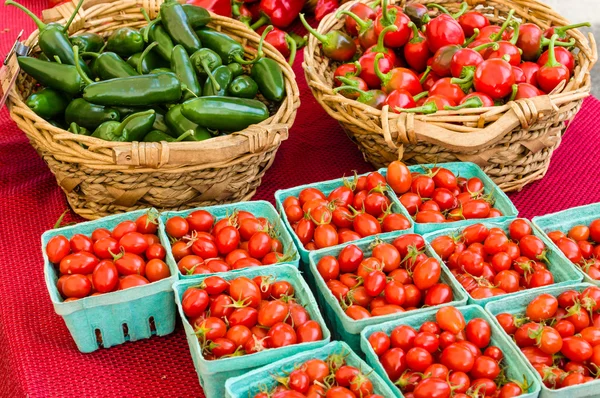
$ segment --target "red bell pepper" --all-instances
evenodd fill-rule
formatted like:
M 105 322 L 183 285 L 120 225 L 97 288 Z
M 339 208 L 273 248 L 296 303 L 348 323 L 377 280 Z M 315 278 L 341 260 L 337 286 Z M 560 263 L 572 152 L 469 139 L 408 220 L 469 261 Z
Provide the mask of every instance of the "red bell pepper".
M 335 11 L 339 6 L 339 0 L 318 0 L 315 9 L 315 17 L 317 21 L 321 21 L 325 16 Z
M 261 18 L 251 26 L 253 30 L 256 29 L 268 23 L 269 23 L 279 28 L 287 28 L 298 16 L 305 4 L 306 0 L 260 0 L 260 10 L 262 14 Z
M 287 60 L 289 56 L 289 64 L 292 65 L 294 61 L 296 53 L 297 45 L 298 44 L 295 39 L 284 31 L 277 28 L 273 28 L 270 32 L 268 32 L 264 40 L 273 46 L 274 46 Z M 263 26 L 257 29 L 258 34 L 262 35 L 266 28 L 267 27 Z
M 187 0 L 186 3 L 205 8 L 210 11 L 221 16 L 232 17 L 232 7 L 231 0 Z

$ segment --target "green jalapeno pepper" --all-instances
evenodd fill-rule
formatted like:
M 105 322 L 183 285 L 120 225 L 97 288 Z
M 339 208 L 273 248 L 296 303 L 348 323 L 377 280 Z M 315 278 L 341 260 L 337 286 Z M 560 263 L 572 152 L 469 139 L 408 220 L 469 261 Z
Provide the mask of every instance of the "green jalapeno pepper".
M 191 54 L 201 48 L 201 41 L 191 27 L 185 12 L 181 4 L 175 0 L 167 0 L 160 5 L 160 19 L 161 23 L 172 39 L 177 44 L 181 44 L 189 54 Z
M 127 63 L 135 69 L 137 70 L 138 66 L 141 62 L 141 68 L 142 74 L 147 74 L 151 71 L 157 69 L 168 67 L 168 63 L 164 59 L 154 52 L 150 51 L 144 55 L 142 60 L 142 53 L 137 53 L 133 55 L 127 59 Z
M 37 92 L 30 95 L 26 101 L 26 105 L 31 109 L 39 116 L 45 119 L 51 119 L 54 117 L 63 113 L 67 107 L 68 101 L 64 94 L 56 90 L 46 87 Z
M 171 60 L 171 68 L 180 80 L 186 87 L 186 91 L 183 96 L 183 100 L 193 97 L 198 97 L 201 93 L 201 88 L 195 71 L 190 61 L 190 59 L 185 49 L 182 45 L 177 45 L 172 49 Z
M 190 130 L 176 138 L 173 137 L 164 132 L 157 130 L 153 130 L 144 137 L 144 142 L 158 142 L 162 141 L 171 142 L 178 142 L 183 141 L 187 138 L 193 134 L 193 130 Z
M 235 62 L 242 64 L 251 64 L 255 62 L 256 58 L 253 60 L 244 60 L 244 50 L 241 44 L 227 35 L 209 28 L 203 28 L 196 30 L 197 36 L 201 39 L 204 46 L 212 50 L 218 54 L 224 64 Z
M 70 102 L 66 108 L 65 113 L 65 121 L 69 124 L 74 123 L 91 130 L 95 129 L 104 122 L 109 121 L 116 121 L 125 116 L 120 114 L 118 110 L 100 105 L 98 105 L 88 102 L 82 98 L 77 98 Z
M 212 137 L 211 133 L 204 127 L 202 127 L 186 118 L 185 118 L 181 112 L 182 105 L 178 104 L 170 108 L 165 117 L 165 123 L 169 128 L 169 132 L 173 134 L 173 136 L 178 137 L 190 130 L 194 132 L 184 140 L 186 141 L 201 141 Z
M 77 45 L 81 52 L 95 52 L 93 53 L 101 52 L 105 44 L 104 38 L 98 34 L 89 32 L 84 32 L 70 37 L 69 39 L 72 45 Z
M 74 134 L 82 135 L 86 135 L 87 136 L 91 135 L 91 131 L 90 131 L 84 127 L 80 126 L 76 123 L 72 122 L 69 126 L 68 131 Z
M 265 104 L 257 100 L 251 99 L 228 97 L 210 96 L 191 99 L 183 103 L 181 112 L 183 116 L 195 123 L 210 129 L 215 129 L 234 132 L 242 130 L 252 124 L 260 123 L 269 117 L 269 112 Z
M 5 5 L 15 6 L 27 14 L 35 23 L 39 29 L 38 44 L 43 53 L 51 60 L 59 59 L 61 64 L 75 65 L 74 52 L 71 44 L 67 36 L 68 30 L 84 1 L 80 0 L 65 26 L 55 23 L 45 24 L 34 14 L 24 6 L 11 0 L 6 0 Z M 79 61 L 83 70 L 89 73 L 87 65 L 83 61 Z
M 217 53 L 207 48 L 202 48 L 194 53 L 190 58 L 190 62 L 196 71 L 201 80 L 207 77 L 212 81 L 213 85 L 218 86 L 218 82 L 214 79 L 213 71 L 217 68 L 222 65 L 222 60 L 217 54 Z
M 227 88 L 232 80 L 232 74 L 230 70 L 227 66 L 221 65 L 213 71 L 214 80 L 209 77 L 206 80 L 202 93 L 203 96 L 225 96 Z M 215 80 L 218 85 L 216 85 L 212 82 Z
M 258 53 L 257 56 L 258 60 L 252 67 L 251 76 L 256 82 L 261 93 L 267 100 L 279 102 L 285 97 L 285 84 L 282 70 L 278 63 L 272 59 L 265 57 L 263 51 L 263 43 L 266 36 L 273 28 L 271 25 L 264 30 L 258 49 Z
M 232 73 L 233 78 L 235 78 L 243 74 L 244 72 L 242 65 L 239 64 L 234 62 L 227 65 L 227 66 L 230 70 Z
M 83 98 L 90 102 L 102 105 L 143 106 L 148 106 L 161 103 L 171 103 L 179 101 L 182 95 L 182 90 L 181 83 L 173 73 L 159 73 L 161 74 L 135 76 L 124 78 L 120 78 L 97 82 L 89 84 L 83 91 Z
M 162 114 L 157 112 L 153 126 L 152 125 L 153 130 L 157 130 L 169 134 L 169 129 L 165 122 L 165 116 Z
M 125 61 L 117 54 L 113 52 L 96 53 L 90 52 L 85 52 L 81 53 L 81 57 L 88 56 L 95 58 L 91 68 L 93 74 L 102 80 L 107 80 L 115 78 L 119 78 L 138 75 L 138 72 L 129 64 Z
M 202 27 L 211 21 L 211 17 L 209 12 L 204 8 L 190 4 L 182 4 L 183 9 L 187 17 L 188 22 L 193 29 L 197 29 Z
M 171 73 L 173 72 L 170 68 L 162 67 L 164 68 L 159 68 L 151 70 L 150 73 L 150 74 L 167 73 Z
M 141 8 L 141 12 L 148 23 L 143 29 L 144 42 L 157 42 L 158 45 L 155 51 L 166 61 L 170 61 L 172 50 L 174 46 L 172 39 L 164 28 L 160 23 L 152 23 L 145 9 Z
M 86 85 L 74 65 L 62 64 L 46 61 L 31 57 L 22 56 L 18 58 L 18 62 L 21 69 L 31 76 L 38 82 L 44 86 L 52 88 L 66 93 L 72 95 L 78 94 L 83 88 Z
M 115 30 L 108 38 L 106 48 L 109 51 L 114 52 L 123 57 L 128 57 L 136 53 L 143 51 L 144 47 L 144 42 L 142 34 L 136 29 L 129 27 L 123 27 Z
M 147 111 L 133 114 L 127 117 L 121 122 L 110 121 L 102 123 L 93 133 L 92 137 L 103 139 L 107 141 L 126 142 L 141 141 L 147 133 L 151 132 L 155 117 L 155 110 L 149 110 Z
M 230 96 L 251 99 L 255 97 L 258 91 L 258 86 L 256 82 L 249 76 L 245 75 L 241 75 L 233 79 L 227 89 L 227 94 Z

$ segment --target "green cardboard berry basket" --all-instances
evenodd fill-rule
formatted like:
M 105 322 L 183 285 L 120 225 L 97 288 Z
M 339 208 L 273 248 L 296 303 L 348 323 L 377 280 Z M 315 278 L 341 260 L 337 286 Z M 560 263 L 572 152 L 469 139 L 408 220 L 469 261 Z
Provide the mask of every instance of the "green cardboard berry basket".
M 173 284 L 175 299 L 183 324 L 193 362 L 201 385 L 207 398 L 222 398 L 225 393 L 225 381 L 230 378 L 242 375 L 253 369 L 260 367 L 305 351 L 324 347 L 330 340 L 330 334 L 320 313 L 316 302 L 310 290 L 297 268 L 289 264 L 261 267 L 253 267 L 233 272 L 223 273 L 219 275 L 227 281 L 239 277 L 273 276 L 278 280 L 287 280 L 295 287 L 295 296 L 300 304 L 306 308 L 312 319 L 319 323 L 322 329 L 323 339 L 319 341 L 302 343 L 274 349 L 269 349 L 253 354 L 214 360 L 204 360 L 200 345 L 192 327 L 183 312 L 181 298 L 184 292 L 190 287 L 196 286 L 209 275 L 201 275 L 195 279 L 181 280 Z
M 291 196 L 297 197 L 302 190 L 306 188 L 316 188 L 323 192 L 326 196 L 335 189 L 343 185 L 345 177 L 332 180 L 313 183 L 286 189 L 276 191 L 275 196 L 276 206 L 283 222 L 293 239 L 300 254 L 303 263 L 308 265 L 310 251 L 306 250 L 294 231 L 286 216 L 283 207 L 283 203 L 285 199 Z M 412 219 L 406 210 L 401 204 L 391 188 L 385 193 L 391 200 L 393 212 L 403 214 L 411 223 L 411 227 L 401 232 L 414 232 L 414 227 Z M 396 232 L 383 233 L 378 235 L 382 238 L 388 237 Z M 324 248 L 312 252 L 321 253 L 331 248 Z M 371 238 L 369 236 L 353 242 L 362 242 Z M 332 248 L 344 247 L 342 245 L 337 245 Z M 365 176 L 369 173 L 358 176 Z
M 576 207 L 558 212 L 532 218 L 533 225 L 546 236 L 550 231 L 560 230 L 566 234 L 573 226 L 580 225 L 584 225 L 589 226 L 590 223 L 596 219 L 600 219 L 600 203 Z M 581 270 L 585 282 L 594 284 L 600 286 L 600 280 L 596 280 L 592 278 L 586 273 Z M 564 257 L 566 261 L 569 261 L 555 244 L 551 242 L 554 250 Z
M 279 215 L 274 207 L 269 202 L 263 201 L 249 201 L 206 207 L 196 208 L 180 211 L 169 211 L 160 213 L 161 224 L 159 231 L 160 236 L 169 242 L 169 239 L 164 226 L 167 220 L 172 217 L 177 216 L 185 217 L 196 210 L 205 210 L 215 217 L 215 222 L 231 215 L 237 210 L 242 210 L 250 212 L 257 217 L 265 217 L 273 224 L 277 235 L 281 241 L 284 249 L 284 254 L 288 255 L 292 258 L 288 261 L 282 262 L 277 264 L 291 264 L 297 268 L 300 260 L 296 247 L 287 229 L 283 226 Z M 166 260 L 170 266 L 174 266 L 180 279 L 195 279 L 201 275 L 182 275 L 177 268 L 177 264 L 172 254 L 171 245 L 165 246 L 167 253 Z M 240 270 L 231 270 L 230 272 L 237 272 Z
M 225 386 L 226 390 L 225 398 L 245 398 L 252 397 L 259 392 L 261 387 L 271 388 L 275 385 L 273 375 L 282 376 L 296 369 L 305 362 L 311 359 L 320 359 L 324 360 L 329 356 L 333 354 L 341 354 L 346 356 L 346 364 L 360 369 L 364 375 L 366 374 L 373 385 L 374 393 L 387 398 L 392 396 L 392 391 L 380 376 L 373 371 L 345 342 L 334 341 L 321 348 L 309 351 L 301 352 L 291 357 L 282 359 L 276 362 L 254 370 L 238 377 L 228 379 Z
M 506 370 L 508 379 L 521 382 L 525 381 L 530 384 L 528 391 L 518 397 L 529 398 L 534 398 L 538 396 L 540 389 L 540 383 L 532 371 L 519 353 L 517 348 L 494 321 L 490 315 L 477 305 L 469 305 L 457 307 L 463 315 L 466 322 L 476 318 L 484 319 L 490 324 L 492 332 L 490 345 L 497 346 L 502 350 L 504 357 L 502 364 Z M 436 310 L 430 310 L 420 313 L 415 313 L 402 319 L 366 327 L 361 334 L 361 349 L 365 354 L 367 363 L 377 372 L 393 391 L 395 397 L 404 397 L 401 391 L 387 375 L 376 354 L 373 350 L 368 340 L 369 336 L 375 332 L 382 331 L 389 335 L 398 325 L 408 325 L 418 330 L 424 322 L 436 320 Z
M 171 284 L 177 280 L 177 268 L 170 264 L 171 277 L 145 285 L 68 302 L 64 302 L 56 286 L 59 275 L 57 268 L 49 260 L 45 250 L 46 245 L 51 238 L 58 235 L 63 235 L 69 239 L 76 234 L 82 234 L 90 236 L 96 228 L 106 228 L 111 230 L 119 223 L 126 220 L 135 220 L 149 210 L 147 209 L 109 216 L 104 218 L 75 225 L 46 231 L 41 238 L 42 250 L 44 261 L 44 275 L 47 288 L 56 313 L 63 318 L 79 350 L 85 353 L 93 352 L 101 347 L 107 348 L 129 341 L 134 341 L 151 337 L 153 335 L 163 336 L 169 334 L 174 330 L 176 309 Z M 168 241 L 159 236 L 162 245 L 168 248 Z
M 486 304 L 485 309 L 492 317 L 494 323 L 498 328 L 502 329 L 496 318 L 499 313 L 524 314 L 527 305 L 534 299 L 543 293 L 550 294 L 556 297 L 561 293 L 572 288 L 580 292 L 593 284 L 582 283 L 569 286 L 550 287 L 536 292 L 528 292 L 520 294 L 516 296 L 500 300 Z M 518 354 L 521 358 L 533 372 L 539 384 L 541 385 L 540 398 L 575 398 L 596 397 L 600 396 L 600 380 L 587 383 L 554 390 L 550 389 L 544 385 L 541 377 L 512 340 L 510 339 Z M 503 330 L 501 331 L 505 336 L 509 337 Z
M 425 173 L 430 169 L 436 167 L 442 167 L 451 171 L 458 177 L 472 178 L 477 177 L 483 182 L 485 195 L 491 193 L 495 201 L 494 207 L 500 210 L 504 216 L 490 219 L 499 222 L 516 218 L 519 212 L 506 194 L 488 177 L 479 166 L 471 162 L 450 162 L 448 163 L 418 165 L 408 166 L 409 170 L 414 173 Z M 451 227 L 455 228 L 464 227 L 482 221 L 478 219 L 470 219 L 466 220 L 443 223 L 419 223 L 415 221 L 415 233 L 424 234 Z M 387 168 L 383 168 L 378 171 L 383 175 L 387 177 Z
M 555 283 L 550 286 L 558 286 L 566 286 L 575 284 L 581 282 L 583 276 L 581 272 L 556 248 L 546 236 L 536 229 L 532 228 L 533 234 L 541 239 L 549 250 L 547 257 L 549 261 L 548 267 L 549 271 L 553 274 Z M 459 284 L 460 288 L 467 295 L 469 304 L 476 304 L 482 307 L 490 302 L 521 294 L 522 292 L 518 292 L 481 299 L 475 299 L 470 296 L 463 287 Z M 464 227 L 452 228 L 441 230 L 424 235 L 426 240 L 429 244 L 437 237 L 447 235 L 457 235 L 461 233 Z M 497 227 L 502 229 L 507 233 L 510 223 L 515 220 L 511 219 L 500 222 L 480 220 L 479 222 L 489 228 Z M 528 292 L 540 292 L 549 286 L 525 290 Z M 440 257 L 434 252 L 436 258 L 441 261 Z
M 312 252 L 310 256 L 309 269 L 315 282 L 317 299 L 333 333 L 335 339 L 342 340 L 348 344 L 354 351 L 360 353 L 360 334 L 364 328 L 391 320 L 402 319 L 413 314 L 429 310 L 427 309 L 451 305 L 457 306 L 466 304 L 467 300 L 466 293 L 452 276 L 446 266 L 441 262 L 442 269 L 441 282 L 445 283 L 452 289 L 454 301 L 433 307 L 400 313 L 374 317 L 360 320 L 355 320 L 346 315 L 342 309 L 337 299 L 331 292 L 317 270 L 317 263 L 323 257 L 329 255 L 337 256 L 346 245 L 355 244 L 365 253 L 365 257 L 369 256 L 372 252 L 370 245 L 377 239 L 390 243 L 399 236 L 406 234 L 405 232 L 396 232 L 385 238 L 380 237 L 372 237 L 358 242 L 353 242 L 323 250 Z M 427 244 L 425 254 L 432 256 L 434 252 Z

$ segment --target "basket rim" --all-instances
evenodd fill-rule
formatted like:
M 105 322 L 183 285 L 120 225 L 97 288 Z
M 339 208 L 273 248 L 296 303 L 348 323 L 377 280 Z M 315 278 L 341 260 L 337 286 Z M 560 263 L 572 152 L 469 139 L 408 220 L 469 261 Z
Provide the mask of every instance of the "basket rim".
M 269 151 L 288 138 L 288 131 L 293 124 L 297 110 L 300 106 L 299 91 L 293 70 L 284 57 L 270 44 L 265 42 L 263 47 L 265 56 L 276 61 L 282 69 L 286 86 L 286 95 L 279 105 L 277 112 L 264 121 L 237 132 L 201 141 L 147 143 L 141 142 L 112 142 L 92 137 L 73 134 L 63 129 L 54 126 L 33 112 L 26 104 L 16 84 L 11 88 L 7 101 L 12 119 L 16 122 L 19 117 L 28 120 L 27 127 L 38 130 L 43 129 L 51 132 L 53 145 L 45 140 L 35 142 L 52 154 L 64 153 L 61 149 L 61 144 L 69 141 L 90 146 L 94 151 L 81 148 L 91 158 L 97 159 L 97 149 L 103 149 L 115 152 L 109 165 L 117 165 L 117 151 L 125 153 L 135 153 L 149 149 L 168 153 L 183 149 L 187 151 L 208 150 L 219 150 L 237 147 L 239 154 L 222 159 L 220 163 L 233 161 L 244 155 Z M 105 21 L 115 13 L 114 8 L 120 9 L 116 24 L 108 24 L 108 32 L 123 26 L 142 26 L 146 23 L 139 9 L 144 8 L 152 14 L 156 14 L 145 0 L 115 0 L 89 6 L 83 15 L 81 11 L 72 26 L 70 35 L 98 29 L 96 25 L 99 20 Z M 261 37 L 241 22 L 209 12 L 212 20 L 207 26 L 232 36 L 231 30 L 240 35 L 234 38 L 243 44 L 246 54 L 255 54 Z M 33 49 L 38 50 L 37 45 L 39 30 L 34 30 L 24 42 Z M 27 129 L 17 126 L 33 140 Z M 154 4 L 157 10 L 163 0 L 158 0 Z M 102 160 L 105 165 L 109 158 L 104 156 Z M 164 163 L 149 167 L 160 168 Z M 63 18 L 57 23 L 64 23 L 67 18 Z M 239 149 L 243 142 L 244 149 Z M 191 165 L 189 162 L 182 165 Z

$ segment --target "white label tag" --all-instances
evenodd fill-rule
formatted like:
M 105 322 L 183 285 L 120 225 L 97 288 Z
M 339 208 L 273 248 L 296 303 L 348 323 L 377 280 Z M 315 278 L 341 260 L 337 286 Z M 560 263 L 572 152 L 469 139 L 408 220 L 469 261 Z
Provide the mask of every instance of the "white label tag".
M 20 41 L 23 31 L 21 31 L 18 36 L 13 46 L 9 52 L 0 69 L 0 108 L 3 107 L 10 91 L 14 85 L 18 76 L 20 69 L 17 59 L 17 56 L 27 55 L 29 48 L 21 43 Z

